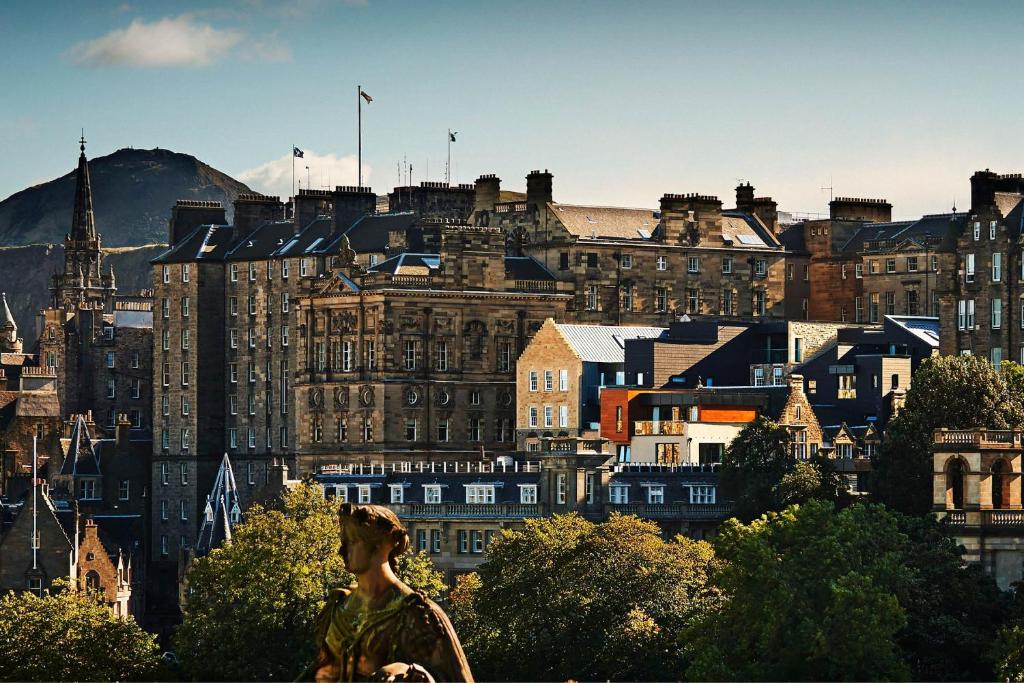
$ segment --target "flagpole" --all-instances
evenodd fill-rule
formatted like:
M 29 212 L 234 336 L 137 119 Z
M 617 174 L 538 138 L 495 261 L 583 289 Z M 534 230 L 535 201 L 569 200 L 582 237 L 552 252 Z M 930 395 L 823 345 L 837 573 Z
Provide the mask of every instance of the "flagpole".
M 34 434 L 33 439 L 33 475 L 32 479 L 33 495 L 33 525 L 31 545 L 32 546 L 33 570 L 38 569 L 37 562 L 38 543 L 37 542 L 37 448 L 37 438 Z
M 357 99 L 358 121 L 358 178 L 357 187 L 361 188 L 362 184 L 361 163 L 361 106 L 362 94 L 361 85 L 357 85 Z
M 294 208 L 295 186 L 295 151 L 297 148 L 293 142 L 292 163 L 292 194 L 293 214 L 294 216 Z

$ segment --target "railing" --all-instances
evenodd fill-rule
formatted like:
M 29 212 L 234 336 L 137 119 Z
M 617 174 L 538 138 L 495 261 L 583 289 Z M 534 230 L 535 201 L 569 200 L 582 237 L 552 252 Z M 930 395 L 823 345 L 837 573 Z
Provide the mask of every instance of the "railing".
M 953 510 L 948 512 L 946 518 L 950 526 L 962 526 L 966 525 L 966 512 L 964 511 Z
M 421 275 L 393 275 L 391 279 L 391 284 L 395 286 L 422 287 L 429 287 L 432 283 L 432 277 Z
M 986 525 L 1007 527 L 1012 526 L 1018 527 L 1024 525 L 1024 510 L 993 510 L 982 512 L 982 524 Z
M 666 421 L 634 421 L 633 426 L 633 432 L 635 436 L 681 435 L 684 435 L 686 431 L 686 421 Z
M 612 504 L 608 506 L 609 511 L 632 515 L 649 519 L 713 520 L 720 519 L 725 519 L 732 515 L 733 506 L 725 504 L 694 504 L 674 502 L 660 504 L 652 503 L 638 503 Z
M 722 465 L 718 463 L 708 464 L 671 464 L 649 463 L 618 463 L 611 466 L 611 472 L 616 473 L 650 473 L 654 474 L 667 473 L 709 473 L 718 472 Z
M 556 282 L 553 280 L 520 280 L 518 279 L 514 281 L 514 289 L 527 292 L 554 292 L 556 289 Z
M 539 504 L 521 504 L 511 503 L 489 504 L 447 503 L 430 504 L 422 503 L 389 505 L 400 518 L 409 519 L 432 519 L 437 518 L 512 519 L 541 517 L 543 513 Z
M 541 461 L 509 462 L 471 461 L 434 462 L 416 461 L 399 461 L 401 462 L 377 463 L 322 464 L 319 468 L 319 474 L 329 475 L 333 474 L 371 476 L 383 476 L 395 473 L 468 474 L 481 473 L 539 473 L 543 470 Z
M 953 430 L 941 429 L 934 432 L 934 443 L 943 445 L 964 446 L 1013 447 L 1021 445 L 1021 433 L 1011 430 L 985 430 L 981 429 L 961 430 Z

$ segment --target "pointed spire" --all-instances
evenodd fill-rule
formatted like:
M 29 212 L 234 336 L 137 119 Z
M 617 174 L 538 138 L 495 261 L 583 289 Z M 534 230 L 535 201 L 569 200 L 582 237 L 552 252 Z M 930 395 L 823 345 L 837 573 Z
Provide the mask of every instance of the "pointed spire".
M 0 310 L 0 329 L 9 329 L 17 331 L 17 326 L 7 302 L 5 291 L 2 295 L 2 310 Z
M 87 159 L 84 152 L 85 148 L 84 129 L 80 144 L 81 150 L 76 177 L 76 185 L 73 218 L 70 233 L 70 239 L 78 241 L 96 240 L 96 233 L 91 188 Z

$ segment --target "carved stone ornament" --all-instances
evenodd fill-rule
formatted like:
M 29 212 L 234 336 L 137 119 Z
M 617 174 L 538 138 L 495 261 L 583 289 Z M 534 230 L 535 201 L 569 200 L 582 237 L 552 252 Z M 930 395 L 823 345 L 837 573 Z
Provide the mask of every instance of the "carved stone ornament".
M 382 319 L 379 324 L 379 330 L 381 334 L 388 335 L 393 334 L 394 330 L 394 323 L 389 319 Z
M 315 388 L 310 391 L 309 396 L 309 403 L 312 408 L 318 408 L 322 407 L 323 403 L 323 389 L 319 388 Z
M 512 319 L 497 319 L 495 322 L 495 328 L 496 334 L 503 335 L 510 335 L 515 333 L 515 321 Z
M 365 407 L 373 406 L 375 397 L 374 388 L 367 385 L 360 388 L 359 394 L 360 402 Z
M 442 333 L 450 333 L 453 328 L 453 320 L 448 317 L 438 317 L 434 319 L 435 331 Z
M 446 406 L 451 403 L 452 397 L 449 391 L 445 389 L 440 389 L 437 395 L 437 401 L 438 405 L 442 406 Z
M 349 400 L 349 392 L 348 387 L 338 387 L 334 389 L 334 402 L 339 407 L 347 407 Z
M 405 392 L 405 401 L 408 406 L 418 406 L 421 400 L 421 395 L 419 389 L 415 387 L 408 387 Z
M 402 330 L 410 330 L 419 329 L 420 325 L 420 320 L 418 316 L 408 315 L 402 315 L 399 319 L 399 324 Z
M 501 393 L 499 398 L 500 404 L 505 407 L 508 407 L 512 405 L 513 399 L 512 393 L 506 390 Z

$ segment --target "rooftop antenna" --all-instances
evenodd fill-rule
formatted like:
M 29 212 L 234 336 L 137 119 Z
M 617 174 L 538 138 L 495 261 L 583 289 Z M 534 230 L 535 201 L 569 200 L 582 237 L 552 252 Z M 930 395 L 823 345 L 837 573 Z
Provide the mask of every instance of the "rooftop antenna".
M 828 190 L 829 194 L 830 204 L 833 200 L 833 183 L 832 176 L 830 176 L 829 185 L 820 187 L 821 191 Z

